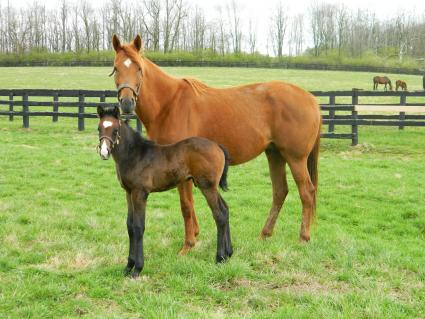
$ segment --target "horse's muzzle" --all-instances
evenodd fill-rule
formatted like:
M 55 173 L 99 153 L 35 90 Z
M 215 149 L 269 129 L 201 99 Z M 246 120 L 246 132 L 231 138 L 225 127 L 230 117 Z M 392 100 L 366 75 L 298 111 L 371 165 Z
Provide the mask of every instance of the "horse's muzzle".
M 111 152 L 110 149 L 105 141 L 102 141 L 101 145 L 98 146 L 98 151 L 100 156 L 102 160 L 108 160 Z
M 123 115 L 129 115 L 133 114 L 135 107 L 135 102 L 134 98 L 131 98 L 125 97 L 120 100 L 120 106 L 123 113 Z

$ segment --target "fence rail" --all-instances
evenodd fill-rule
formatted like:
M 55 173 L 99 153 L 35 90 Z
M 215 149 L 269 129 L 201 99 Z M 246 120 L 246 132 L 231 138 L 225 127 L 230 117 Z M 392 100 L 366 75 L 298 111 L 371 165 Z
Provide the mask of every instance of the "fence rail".
M 372 126 L 396 126 L 401 130 L 409 126 L 425 127 L 425 95 L 425 91 L 399 92 L 365 91 L 354 89 L 349 91 L 312 91 L 311 93 L 320 98 L 327 98 L 327 103 L 321 103 L 323 123 L 327 128 L 327 132 L 322 133 L 322 138 L 351 139 L 353 146 L 358 144 L 358 132 L 359 126 L 367 125 Z M 23 128 L 28 128 L 30 124 L 30 117 L 52 117 L 52 122 L 57 122 L 60 117 L 66 117 L 77 118 L 78 130 L 83 131 L 85 127 L 85 118 L 96 118 L 95 108 L 100 105 L 107 106 L 117 105 L 116 98 L 116 91 L 107 90 L 103 91 L 95 90 L 58 90 L 36 89 L 0 89 L 0 116 L 9 116 L 9 120 L 13 121 L 15 116 L 22 117 Z M 359 97 L 399 97 L 398 105 L 390 104 L 359 104 Z M 407 97 L 424 98 L 422 102 L 407 103 Z M 350 127 L 349 132 L 336 132 L 336 126 Z M 337 99 L 350 97 L 351 103 L 339 104 Z M 398 114 L 375 114 L 379 112 L 390 112 L 396 110 Z M 137 121 L 137 130 L 141 130 L 141 123 L 134 115 Z M 370 111 L 374 114 L 358 114 L 365 111 Z M 76 112 L 62 111 L 71 109 L 76 108 Z M 41 107 L 45 108 L 42 110 L 33 110 Z M 46 107 L 52 109 L 46 111 Z M 412 113 L 424 113 L 422 114 L 410 114 Z

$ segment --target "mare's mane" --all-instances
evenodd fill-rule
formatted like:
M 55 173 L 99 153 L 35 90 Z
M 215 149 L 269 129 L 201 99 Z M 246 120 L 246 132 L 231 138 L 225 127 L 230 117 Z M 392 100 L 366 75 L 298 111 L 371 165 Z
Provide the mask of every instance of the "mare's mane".
M 128 45 L 122 45 L 121 48 L 123 50 L 127 57 L 131 59 L 131 61 L 135 63 L 143 70 L 143 63 L 141 54 L 136 50 L 134 48 L 132 45 L 126 44 Z M 182 80 L 189 84 L 196 96 L 198 96 L 205 92 L 209 87 L 204 83 L 197 79 L 193 78 L 183 78 Z
M 209 87 L 204 83 L 194 78 L 183 78 L 183 80 L 189 84 L 194 92 L 196 96 L 198 96 L 205 92 Z

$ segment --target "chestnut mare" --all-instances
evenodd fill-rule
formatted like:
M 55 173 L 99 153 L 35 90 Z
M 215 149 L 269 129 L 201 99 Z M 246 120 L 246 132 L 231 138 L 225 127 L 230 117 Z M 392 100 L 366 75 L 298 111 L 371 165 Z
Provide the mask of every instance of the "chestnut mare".
M 300 241 L 310 240 L 310 225 L 315 214 L 318 177 L 318 162 L 321 120 L 320 109 L 315 97 L 308 92 L 294 85 L 278 81 L 245 85 L 236 87 L 222 89 L 212 88 L 195 79 L 179 79 L 166 74 L 160 68 L 143 56 L 141 36 L 137 35 L 131 43 L 121 44 L 119 38 L 114 34 L 112 41 L 116 53 L 113 72 L 119 100 L 123 114 L 131 114 L 134 110 L 142 122 L 150 139 L 160 144 L 170 144 L 191 136 L 205 137 L 224 146 L 230 153 L 231 165 L 236 165 L 252 160 L 264 151 L 267 156 L 273 191 L 272 206 L 267 220 L 261 232 L 261 238 L 271 236 L 278 216 L 288 192 L 285 168 L 287 162 L 297 185 L 302 205 L 302 218 L 300 232 Z M 179 185 L 180 202 L 185 228 L 185 242 L 179 253 L 184 254 L 194 246 L 199 229 L 193 206 L 192 181 Z
M 403 91 L 407 91 L 407 86 L 406 82 L 405 82 L 401 80 L 397 80 L 396 83 L 396 90 L 397 92 L 400 87 Z
M 384 84 L 384 90 L 387 91 L 387 84 L 388 84 L 391 91 L 393 90 L 391 80 L 386 76 L 375 76 L 373 79 L 373 90 L 377 90 L 378 88 L 378 84 Z

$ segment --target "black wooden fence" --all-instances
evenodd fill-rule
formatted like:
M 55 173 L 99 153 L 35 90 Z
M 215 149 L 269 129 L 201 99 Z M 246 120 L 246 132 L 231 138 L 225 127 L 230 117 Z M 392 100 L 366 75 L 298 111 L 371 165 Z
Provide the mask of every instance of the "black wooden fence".
M 396 126 L 401 130 L 406 126 L 425 126 L 425 93 L 424 91 L 402 92 L 365 91 L 354 89 L 350 91 L 313 91 L 312 94 L 325 101 L 321 105 L 323 124 L 328 126 L 327 132 L 321 135 L 325 138 L 351 139 L 353 145 L 358 145 L 358 126 L 363 125 Z M 0 93 L 0 115 L 8 116 L 11 122 L 15 116 L 21 116 L 24 129 L 29 127 L 30 117 L 39 116 L 50 116 L 53 122 L 57 122 L 59 117 L 76 117 L 79 131 L 85 130 L 85 118 L 96 118 L 96 106 L 101 105 L 106 106 L 117 105 L 116 91 L 72 90 L 20 89 L 2 89 Z M 365 97 L 398 97 L 397 103 L 386 104 L 367 104 L 368 110 L 373 111 L 374 107 L 383 106 L 393 107 L 397 104 L 404 110 L 395 115 L 373 114 L 359 114 L 359 106 L 366 106 L 359 103 L 359 98 Z M 344 132 L 336 132 L 336 126 L 349 127 L 350 129 Z M 408 103 L 407 98 L 414 97 L 421 102 Z M 141 122 L 137 118 L 137 128 L 140 132 Z M 409 107 L 415 112 L 424 114 L 411 114 Z M 346 100 L 341 104 L 338 100 Z M 73 112 L 69 109 L 78 110 Z

